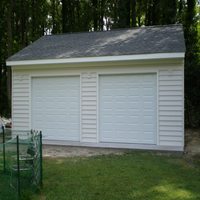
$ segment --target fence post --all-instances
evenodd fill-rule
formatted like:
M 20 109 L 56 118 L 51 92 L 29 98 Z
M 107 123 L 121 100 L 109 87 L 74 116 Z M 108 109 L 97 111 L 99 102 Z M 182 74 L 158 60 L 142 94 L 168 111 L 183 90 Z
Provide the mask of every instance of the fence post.
M 43 184 L 43 160 L 42 145 L 42 132 L 41 130 L 39 134 L 40 140 L 40 145 L 39 143 L 40 148 L 39 146 L 40 150 L 40 185 L 42 188 Z
M 18 199 L 20 196 L 21 189 L 20 186 L 20 168 L 19 153 L 19 137 L 18 134 L 16 138 L 17 140 L 17 185 Z
M 2 126 L 3 134 L 3 166 L 4 174 L 6 172 L 6 168 L 5 155 L 5 131 L 4 126 Z

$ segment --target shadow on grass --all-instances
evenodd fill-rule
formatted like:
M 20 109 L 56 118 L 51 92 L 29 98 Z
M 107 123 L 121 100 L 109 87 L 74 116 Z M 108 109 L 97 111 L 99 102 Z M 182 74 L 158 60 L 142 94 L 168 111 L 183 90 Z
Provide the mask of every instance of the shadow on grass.
M 21 177 L 21 194 L 20 198 L 18 198 L 17 187 L 16 188 L 17 183 L 17 179 L 12 178 L 12 183 L 14 187 L 12 187 L 10 186 L 11 182 L 11 178 L 10 175 L 0 172 L 0 200 L 29 200 L 34 193 L 38 191 L 37 190 L 36 187 L 30 187 L 30 180 L 22 176 Z
M 3 200 L 10 200 L 14 199 L 13 200 L 17 199 L 17 194 L 15 190 L 14 192 L 14 189 L 10 187 L 10 176 L 5 174 L 2 173 L 4 172 L 0 172 L 0 199 Z

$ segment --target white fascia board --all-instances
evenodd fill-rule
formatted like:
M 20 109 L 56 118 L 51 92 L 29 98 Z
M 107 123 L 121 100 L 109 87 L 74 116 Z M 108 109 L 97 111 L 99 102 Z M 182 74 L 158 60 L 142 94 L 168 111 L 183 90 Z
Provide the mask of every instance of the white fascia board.
M 13 66 L 32 65 L 53 64 L 61 64 L 78 63 L 97 62 L 103 62 L 122 61 L 130 61 L 145 60 L 164 59 L 171 59 L 184 58 L 185 53 L 184 52 L 180 52 L 178 53 L 165 53 L 147 54 L 129 55 L 111 56 L 91 57 L 70 58 L 62 59 L 49 59 L 33 60 L 13 61 L 7 61 L 6 64 L 8 66 Z

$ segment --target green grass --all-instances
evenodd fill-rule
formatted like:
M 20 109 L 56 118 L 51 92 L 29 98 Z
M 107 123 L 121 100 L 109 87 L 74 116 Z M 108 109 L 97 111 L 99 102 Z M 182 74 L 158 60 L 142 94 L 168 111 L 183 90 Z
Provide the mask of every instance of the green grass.
M 181 156 L 175 155 L 168 155 L 146 152 L 134 152 L 123 155 L 118 155 L 102 156 L 87 158 L 46 159 L 44 161 L 44 186 L 42 190 L 36 194 L 27 194 L 24 199 L 39 200 L 152 200 L 195 200 L 200 199 L 200 165 L 189 162 Z M 1 190 L 5 183 L 1 178 L 0 185 Z M 4 197 L 0 199 L 6 200 L 10 198 Z M 0 195 L 6 195 L 1 192 L 0 191 Z M 10 199 L 14 199 L 12 196 Z

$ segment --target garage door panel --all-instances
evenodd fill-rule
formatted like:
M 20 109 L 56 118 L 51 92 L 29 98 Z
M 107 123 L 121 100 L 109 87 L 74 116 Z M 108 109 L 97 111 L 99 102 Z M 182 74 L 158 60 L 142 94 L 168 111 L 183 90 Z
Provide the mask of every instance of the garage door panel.
M 100 76 L 99 80 L 100 86 L 100 100 L 99 98 L 100 114 L 100 142 L 111 142 L 134 143 L 139 143 L 156 144 L 156 91 L 157 93 L 156 84 L 156 74 L 142 74 L 140 75 L 110 75 Z
M 154 106 L 154 102 L 150 101 L 152 102 L 144 102 L 144 107 L 145 109 L 150 108 L 152 108 Z
M 47 77 L 33 78 L 32 81 L 32 128 L 42 130 L 45 139 L 56 140 L 65 140 L 80 141 L 80 78 L 73 76 L 71 77 Z

